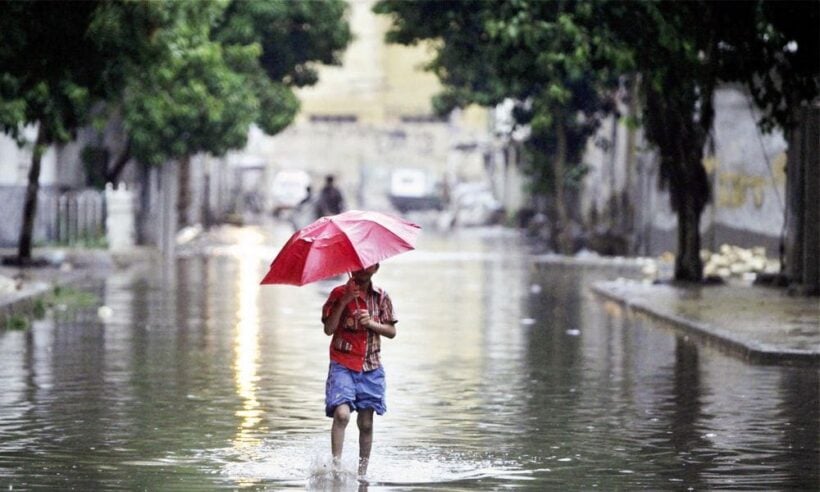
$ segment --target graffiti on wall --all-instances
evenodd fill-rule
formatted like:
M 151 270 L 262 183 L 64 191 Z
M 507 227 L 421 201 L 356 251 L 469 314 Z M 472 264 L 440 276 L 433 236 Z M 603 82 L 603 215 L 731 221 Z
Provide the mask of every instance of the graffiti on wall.
M 737 209 L 743 207 L 750 202 L 756 209 L 763 207 L 766 197 L 766 190 L 774 184 L 779 188 L 785 185 L 785 179 L 786 153 L 780 153 L 772 161 L 772 177 L 750 174 L 744 171 L 734 170 L 719 171 L 722 166 L 715 156 L 711 156 L 705 159 L 703 163 L 705 168 L 710 175 L 714 176 L 715 170 L 717 170 L 717 184 L 715 201 L 717 205 L 722 208 Z

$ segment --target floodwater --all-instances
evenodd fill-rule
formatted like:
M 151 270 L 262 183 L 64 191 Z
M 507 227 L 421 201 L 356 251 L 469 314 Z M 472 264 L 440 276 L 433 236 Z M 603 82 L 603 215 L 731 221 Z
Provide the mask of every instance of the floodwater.
M 113 314 L 100 316 L 97 307 L 57 309 L 27 331 L 0 331 L 0 490 L 66 489 L 97 490 L 323 489 L 328 490 L 712 490 L 820 490 L 820 372 L 816 368 L 754 365 L 688 340 L 593 296 L 586 286 L 592 281 L 631 274 L 611 268 L 574 267 L 536 262 L 515 234 L 501 231 L 464 231 L 445 237 L 426 231 L 417 250 L 385 261 L 375 280 L 391 293 L 399 318 L 397 338 L 382 342 L 388 383 L 388 413 L 377 418 L 368 485 L 360 486 L 346 473 L 334 478 L 327 473 L 330 420 L 322 415 L 328 339 L 322 332 L 318 312 L 334 281 L 299 287 L 257 285 L 284 236 L 261 235 L 260 229 L 244 228 L 231 232 L 236 244 L 212 248 L 208 254 L 181 257 L 169 273 L 160 268 L 114 275 L 87 286 Z M 358 437 L 354 419 L 348 429 L 343 467 L 354 471 Z

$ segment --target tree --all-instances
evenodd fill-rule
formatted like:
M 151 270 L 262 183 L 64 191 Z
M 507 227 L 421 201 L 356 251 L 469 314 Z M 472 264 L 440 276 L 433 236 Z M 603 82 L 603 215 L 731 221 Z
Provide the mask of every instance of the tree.
M 17 261 L 23 264 L 30 263 L 33 227 L 36 210 L 41 158 L 49 146 L 70 141 L 80 126 L 89 123 L 94 104 L 121 96 L 127 81 L 134 73 L 130 68 L 162 57 L 163 52 L 154 42 L 156 32 L 173 21 L 174 14 L 158 2 L 133 2 L 120 4 L 128 7 L 132 17 L 115 19 L 121 23 L 110 23 L 110 12 L 119 4 L 89 1 L 71 2 L 4 2 L 0 7 L 0 108 L 0 124 L 4 132 L 16 139 L 19 145 L 27 145 L 23 134 L 24 126 L 36 125 L 37 134 L 32 151 L 32 163 L 28 176 Z
M 109 4 L 107 22 L 101 22 L 101 34 L 109 38 L 109 46 L 128 49 L 130 33 L 119 26 L 142 22 L 157 15 L 150 8 L 162 7 L 165 27 L 152 38 L 152 45 L 143 47 L 127 68 L 129 83 L 121 100 L 113 101 L 112 110 L 121 110 L 128 141 L 127 152 L 118 157 L 121 164 L 132 156 L 142 163 L 157 164 L 173 158 L 182 159 L 198 151 L 218 155 L 245 145 L 249 124 L 255 123 L 270 136 L 280 132 L 292 122 L 300 106 L 292 88 L 312 84 L 318 80 L 313 63 L 337 64 L 352 35 L 345 20 L 346 4 L 340 0 L 309 2 L 237 0 L 229 2 L 170 2 L 157 5 L 153 3 Z M 107 179 L 114 180 L 123 167 L 115 165 Z
M 146 165 L 159 165 L 175 158 L 185 162 L 189 155 L 200 151 L 222 156 L 227 150 L 245 145 L 248 128 L 259 113 L 259 100 L 253 88 L 252 69 L 260 50 L 256 45 L 224 45 L 211 39 L 213 27 L 224 14 L 227 3 L 222 1 L 195 2 L 112 2 L 100 7 L 91 35 L 120 63 L 112 66 L 113 79 L 124 81 L 122 91 L 108 101 L 108 110 L 100 116 L 109 119 L 113 113 L 120 115 L 127 138 L 124 150 L 118 158 L 118 163 L 106 177 L 115 180 L 124 165 L 132 157 Z M 153 25 L 152 36 L 140 46 L 133 46 L 130 26 Z M 125 53 L 129 56 L 118 58 L 113 53 Z
M 660 186 L 669 190 L 671 206 L 678 216 L 678 242 L 675 270 L 676 280 L 699 281 L 702 277 L 702 263 L 700 257 L 700 217 L 710 197 L 707 175 L 702 163 L 704 147 L 712 125 L 714 112 L 712 102 L 715 87 L 719 82 L 714 64 L 718 39 L 708 2 L 643 2 L 626 5 L 612 2 L 608 13 L 607 23 L 632 54 L 635 69 L 639 74 L 640 91 L 643 99 L 642 120 L 647 140 L 657 148 L 660 162 Z
M 344 19 L 345 5 L 341 0 L 315 3 L 210 0 L 194 2 L 4 2 L 0 10 L 0 126 L 23 146 L 23 127 L 34 123 L 38 129 L 27 190 L 18 256 L 23 263 L 30 260 L 41 156 L 51 144 L 69 141 L 79 127 L 90 122 L 94 103 L 107 102 L 108 111 L 97 112 L 97 122 L 119 113 L 129 139 L 111 167 L 106 164 L 105 179 L 114 182 L 131 157 L 149 165 L 176 158 L 185 163 L 188 155 L 206 151 L 217 155 L 244 145 L 250 124 L 255 121 L 265 132 L 276 133 L 289 125 L 298 110 L 298 102 L 290 87 L 315 82 L 314 62 L 334 63 L 352 37 Z
M 84 123 L 91 103 L 104 94 L 105 88 L 100 82 L 105 69 L 105 60 L 94 44 L 85 34 L 93 18 L 98 2 L 82 1 L 69 3 L 31 2 L 3 2 L 0 6 L 0 128 L 20 145 L 27 145 L 23 132 L 25 126 L 34 125 L 37 133 L 32 150 L 32 158 L 25 195 L 21 230 L 16 261 L 22 264 L 30 263 L 34 220 L 36 213 L 41 159 L 47 148 L 53 144 L 68 142 L 74 135 L 76 129 Z
M 751 2 L 714 2 L 705 1 L 605 3 L 601 19 L 612 33 L 612 39 L 631 52 L 635 71 L 640 74 L 640 87 L 643 100 L 642 117 L 647 140 L 659 150 L 661 186 L 669 189 L 671 205 L 678 215 L 678 248 L 675 265 L 675 280 L 698 282 L 702 279 L 699 224 L 702 212 L 709 200 L 709 186 L 702 159 L 714 118 L 713 99 L 715 89 L 721 82 L 745 82 L 762 113 L 761 126 L 768 130 L 777 125 L 788 130 L 795 123 L 794 110 L 818 95 L 817 4 L 810 2 L 774 2 L 763 0 Z
M 519 123 L 529 122 L 534 133 L 528 144 L 534 155 L 535 177 L 544 172 L 539 182 L 558 182 L 550 187 L 556 196 L 560 194 L 565 161 L 577 159 L 584 141 L 596 125 L 596 118 L 607 110 L 606 89 L 617 74 L 623 74 L 638 85 L 642 103 L 640 118 L 647 140 L 657 148 L 660 161 L 660 186 L 669 190 L 671 204 L 678 217 L 678 248 L 675 265 L 676 280 L 699 282 L 702 278 L 699 223 L 701 215 L 710 198 L 708 178 L 702 164 L 704 149 L 712 127 L 714 90 L 720 83 L 736 81 L 746 83 L 762 113 L 761 127 L 768 130 L 777 125 L 787 129 L 795 122 L 795 110 L 818 95 L 818 6 L 816 2 L 779 2 L 764 0 L 741 2 L 688 1 L 590 2 L 537 2 L 517 0 L 502 3 L 479 1 L 409 2 L 383 0 L 376 5 L 376 12 L 390 15 L 394 25 L 388 35 L 390 41 L 411 44 L 423 40 L 435 40 L 436 57 L 428 67 L 437 74 L 447 89 L 439 100 L 444 108 L 469 102 L 491 105 L 508 96 L 519 100 Z M 540 164 L 537 153 L 552 156 L 548 165 Z
M 529 125 L 532 134 L 526 143 L 530 173 L 535 184 L 533 191 L 553 197 L 554 206 L 551 215 L 553 247 L 565 253 L 572 252 L 567 205 L 564 190 L 583 175 L 582 151 L 588 138 L 599 126 L 601 118 L 613 110 L 611 88 L 617 85 L 615 52 L 602 42 L 592 18 L 594 4 L 582 1 L 530 2 L 525 1 L 497 2 L 488 1 L 408 2 L 385 0 L 375 6 L 376 12 L 390 15 L 393 25 L 387 37 L 390 42 L 413 44 L 423 40 L 434 41 L 435 56 L 428 66 L 444 84 L 444 92 L 433 102 L 440 112 L 471 103 L 492 106 L 509 97 L 515 100 L 514 116 L 518 125 Z

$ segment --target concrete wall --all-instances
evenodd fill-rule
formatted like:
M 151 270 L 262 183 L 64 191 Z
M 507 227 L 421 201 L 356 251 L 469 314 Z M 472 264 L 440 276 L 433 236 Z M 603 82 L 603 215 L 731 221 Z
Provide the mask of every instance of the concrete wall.
M 245 152 L 266 162 L 272 171 L 269 176 L 279 169 L 304 169 L 313 177 L 314 190 L 321 188 L 324 174 L 334 174 L 350 205 L 374 208 L 386 207 L 386 196 L 390 170 L 401 167 L 414 167 L 427 170 L 440 181 L 447 179 L 451 182 L 485 180 L 484 157 L 486 138 L 480 135 L 454 130 L 449 123 L 434 122 L 369 125 L 354 123 L 321 123 L 304 121 L 294 125 L 276 137 L 268 137 L 254 131 Z
M 375 0 L 351 0 L 349 21 L 355 38 L 344 54 L 341 66 L 319 66 L 319 81 L 315 86 L 303 88 L 297 92 L 303 105 L 294 125 L 274 137 L 266 136 L 256 129 L 252 130 L 247 147 L 235 156 L 264 162 L 267 167 L 266 180 L 271 180 L 279 169 L 302 169 L 312 175 L 314 189 L 320 189 L 325 174 L 337 174 L 337 183 L 351 206 L 378 208 L 387 207 L 386 193 L 390 170 L 400 167 L 415 167 L 428 171 L 436 181 L 450 185 L 464 181 L 488 181 L 485 156 L 490 154 L 491 141 L 488 128 L 488 111 L 477 108 L 457 111 L 447 120 L 434 117 L 430 99 L 442 89 L 436 77 L 421 67 L 432 55 L 428 45 L 409 47 L 385 44 L 384 39 L 390 20 L 371 11 Z
M 717 90 L 715 97 L 714 141 L 707 149 L 704 164 L 712 184 L 713 199 L 702 215 L 701 227 L 703 248 L 715 250 L 725 243 L 746 247 L 765 246 L 769 257 L 777 257 L 784 218 L 785 169 L 787 145 L 780 131 L 763 135 L 756 125 L 758 116 L 745 92 L 737 87 L 728 86 Z M 644 140 L 641 132 L 610 121 L 606 122 L 588 145 L 584 161 L 591 169 L 584 180 L 581 201 L 585 225 L 592 235 L 610 233 L 627 237 L 631 253 L 654 255 L 666 251 L 675 251 L 677 220 L 669 204 L 668 193 L 658 189 L 658 159 Z M 622 107 L 622 112 L 627 114 L 630 108 Z

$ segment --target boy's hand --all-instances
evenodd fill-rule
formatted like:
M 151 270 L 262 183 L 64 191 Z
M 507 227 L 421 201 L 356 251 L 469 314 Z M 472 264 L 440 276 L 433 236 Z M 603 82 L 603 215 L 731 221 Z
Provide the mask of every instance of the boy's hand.
M 359 326 L 361 326 L 365 328 L 369 328 L 369 324 L 372 320 L 372 319 L 367 309 L 359 309 L 357 312 L 357 318 Z
M 346 288 L 343 297 L 343 301 L 346 303 L 358 297 L 360 293 L 360 288 L 353 278 L 350 278 L 346 284 Z

